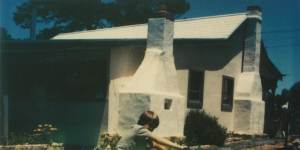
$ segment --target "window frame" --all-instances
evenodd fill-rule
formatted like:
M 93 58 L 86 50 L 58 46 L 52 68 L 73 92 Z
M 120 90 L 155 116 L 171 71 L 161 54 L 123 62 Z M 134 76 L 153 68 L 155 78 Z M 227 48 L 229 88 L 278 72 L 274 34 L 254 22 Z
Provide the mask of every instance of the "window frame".
M 202 71 L 190 69 L 189 72 L 188 77 L 188 81 L 187 98 L 187 108 L 192 109 L 201 109 L 203 108 L 204 96 L 204 89 L 205 75 L 205 71 Z M 199 90 L 195 92 L 198 93 L 197 98 L 190 98 L 192 97 L 191 90 L 192 84 L 194 84 L 196 83 L 192 81 L 194 77 L 190 77 L 193 75 L 191 74 L 199 75 L 200 80 L 199 80 L 200 82 L 198 86 Z
M 221 111 L 226 112 L 232 112 L 233 106 L 234 93 L 235 83 L 234 78 L 229 76 L 223 75 L 222 78 L 221 100 Z M 227 87 L 228 85 L 227 89 L 228 91 L 224 91 L 225 89 L 225 83 L 227 80 Z M 225 101 L 225 93 L 226 95 L 227 99 Z M 231 86 L 233 87 L 230 87 Z M 227 92 L 227 95 L 226 93 Z

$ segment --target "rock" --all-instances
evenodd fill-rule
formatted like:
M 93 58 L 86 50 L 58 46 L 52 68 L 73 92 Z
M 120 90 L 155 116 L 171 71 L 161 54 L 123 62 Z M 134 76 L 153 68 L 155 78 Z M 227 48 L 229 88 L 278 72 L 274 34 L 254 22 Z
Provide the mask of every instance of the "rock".
M 216 150 L 219 148 L 217 146 L 213 145 L 202 145 L 201 144 L 200 149 L 207 150 Z
M 293 145 L 298 144 L 296 145 L 300 145 L 300 139 L 298 137 L 296 140 L 295 138 L 292 142 Z

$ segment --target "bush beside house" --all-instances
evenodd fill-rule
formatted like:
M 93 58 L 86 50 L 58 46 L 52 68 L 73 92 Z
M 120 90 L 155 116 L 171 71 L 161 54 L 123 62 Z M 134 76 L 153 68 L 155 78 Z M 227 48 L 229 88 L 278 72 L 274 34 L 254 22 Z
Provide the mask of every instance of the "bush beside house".
M 215 145 L 220 146 L 224 145 L 225 140 L 227 135 L 226 133 L 227 129 L 222 126 L 217 122 L 217 118 L 209 115 L 203 111 L 190 111 L 187 116 L 186 118 L 184 130 L 184 135 L 185 133 L 186 139 L 185 144 L 192 146 L 199 145 Z

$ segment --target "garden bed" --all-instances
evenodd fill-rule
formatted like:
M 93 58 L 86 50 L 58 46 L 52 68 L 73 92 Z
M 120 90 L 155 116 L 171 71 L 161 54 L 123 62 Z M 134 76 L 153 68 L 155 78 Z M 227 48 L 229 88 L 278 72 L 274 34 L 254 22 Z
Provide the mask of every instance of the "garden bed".
M 23 145 L 0 145 L 0 149 L 3 150 L 64 150 L 64 147 L 62 146 L 56 146 L 45 144 L 25 144 Z
M 273 139 L 259 138 L 254 138 L 252 139 L 244 140 L 227 143 L 222 147 L 220 147 L 212 145 L 204 145 L 191 147 L 191 150 L 271 150 L 280 149 L 284 147 L 284 140 Z

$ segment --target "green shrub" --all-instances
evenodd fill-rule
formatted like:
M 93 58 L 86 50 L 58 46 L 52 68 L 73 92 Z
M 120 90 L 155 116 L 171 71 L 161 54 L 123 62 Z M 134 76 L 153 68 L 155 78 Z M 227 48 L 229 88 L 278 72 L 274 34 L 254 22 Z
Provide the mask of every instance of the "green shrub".
M 226 138 L 226 129 L 217 122 L 217 118 L 209 115 L 203 111 L 190 111 L 187 117 L 185 122 L 184 131 L 186 138 L 186 144 L 191 146 L 200 145 L 215 145 L 220 146 L 224 145 L 224 142 Z
M 17 134 L 12 132 L 11 132 L 8 137 L 8 143 L 9 145 L 24 144 L 30 144 L 35 143 L 36 140 L 35 136 L 31 135 L 32 134 L 22 133 Z

